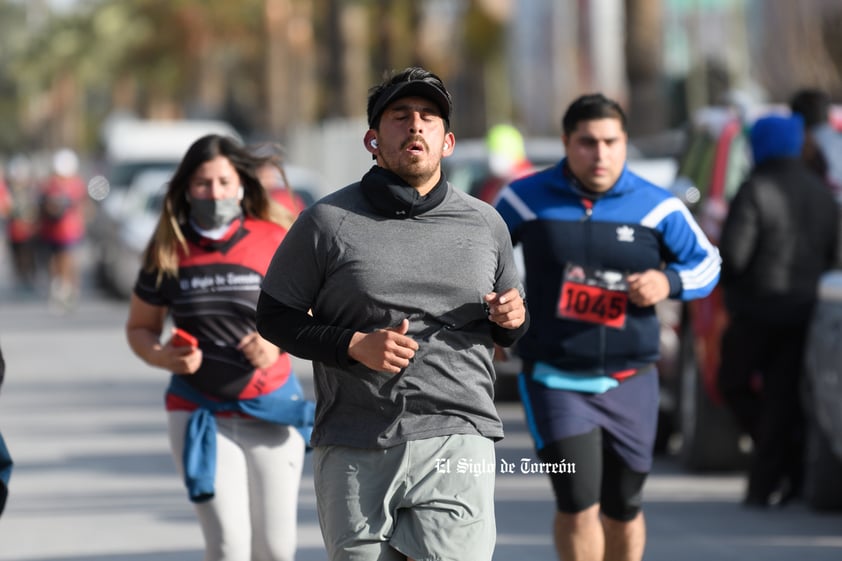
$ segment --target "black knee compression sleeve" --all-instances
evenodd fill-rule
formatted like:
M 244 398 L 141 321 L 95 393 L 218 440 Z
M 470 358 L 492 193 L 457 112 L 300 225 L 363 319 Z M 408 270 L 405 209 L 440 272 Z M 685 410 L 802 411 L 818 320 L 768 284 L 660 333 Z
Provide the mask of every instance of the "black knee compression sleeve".
M 612 519 L 624 522 L 628 522 L 635 518 L 642 508 L 642 491 L 647 474 L 630 470 L 612 450 L 606 450 L 604 455 L 601 497 L 601 509 L 603 514 Z
M 570 437 L 550 443 L 538 452 L 539 459 L 546 464 L 565 465 L 565 473 L 553 473 L 549 475 L 555 495 L 557 511 L 567 513 L 577 513 L 599 502 L 600 498 L 600 483 L 602 475 L 602 439 L 600 429 L 595 429 L 588 433 Z

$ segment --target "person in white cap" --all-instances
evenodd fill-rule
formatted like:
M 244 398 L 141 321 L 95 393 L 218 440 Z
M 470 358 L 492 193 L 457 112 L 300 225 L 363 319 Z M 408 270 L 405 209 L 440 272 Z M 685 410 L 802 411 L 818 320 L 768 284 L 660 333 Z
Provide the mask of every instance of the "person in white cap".
M 39 229 L 40 240 L 47 248 L 49 255 L 48 269 L 50 281 L 50 303 L 59 310 L 70 310 L 77 304 L 80 288 L 80 276 L 76 252 L 86 234 L 86 212 L 87 192 L 85 183 L 79 174 L 79 161 L 77 155 L 71 149 L 63 148 L 54 153 L 52 165 L 52 174 L 42 186 L 40 194 Z

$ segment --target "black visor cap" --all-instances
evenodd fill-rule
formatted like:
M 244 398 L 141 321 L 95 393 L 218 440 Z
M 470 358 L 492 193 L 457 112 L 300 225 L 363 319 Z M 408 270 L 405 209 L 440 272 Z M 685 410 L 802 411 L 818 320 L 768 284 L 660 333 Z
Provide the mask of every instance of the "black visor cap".
M 373 107 L 368 119 L 370 128 L 374 126 L 387 106 L 398 99 L 406 97 L 421 97 L 429 100 L 436 104 L 444 121 L 449 125 L 450 114 L 452 109 L 452 103 L 449 94 L 431 83 L 419 80 L 397 83 L 383 92 Z

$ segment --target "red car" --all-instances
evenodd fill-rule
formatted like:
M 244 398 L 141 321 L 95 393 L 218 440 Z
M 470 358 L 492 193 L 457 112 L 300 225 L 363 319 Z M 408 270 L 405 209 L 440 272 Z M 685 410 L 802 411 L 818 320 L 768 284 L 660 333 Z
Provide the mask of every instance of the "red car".
M 697 470 L 730 469 L 743 464 L 747 451 L 747 439 L 742 437 L 730 413 L 723 404 L 716 387 L 720 339 L 727 321 L 721 290 L 718 286 L 708 297 L 681 304 L 674 327 L 678 337 L 677 368 L 673 370 L 674 379 L 665 381 L 675 400 L 673 425 L 679 438 L 679 457 L 686 468 Z M 699 224 L 712 243 L 716 244 L 728 209 L 728 204 L 751 167 L 750 145 L 744 132 L 747 124 L 736 111 L 724 108 L 709 108 L 698 113 L 689 132 L 686 150 L 681 158 L 677 180 L 672 189 L 692 210 Z

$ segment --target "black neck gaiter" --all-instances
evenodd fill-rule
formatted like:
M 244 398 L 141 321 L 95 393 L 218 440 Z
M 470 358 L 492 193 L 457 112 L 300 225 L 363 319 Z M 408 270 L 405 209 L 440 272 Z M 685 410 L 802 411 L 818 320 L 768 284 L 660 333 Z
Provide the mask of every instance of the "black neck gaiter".
M 439 205 L 444 199 L 447 192 L 446 179 L 443 172 L 439 181 L 433 189 L 425 196 L 419 195 L 418 191 L 393 172 L 374 165 L 363 177 L 361 181 L 361 188 L 366 199 L 376 210 L 380 214 L 389 218 L 404 219 L 417 216 Z

